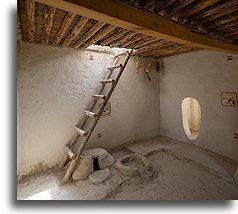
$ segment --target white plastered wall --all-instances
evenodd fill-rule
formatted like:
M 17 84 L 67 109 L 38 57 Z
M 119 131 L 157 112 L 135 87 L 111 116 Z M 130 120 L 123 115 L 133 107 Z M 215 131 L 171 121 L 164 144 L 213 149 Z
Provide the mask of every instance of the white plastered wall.
M 92 51 L 82 51 L 74 49 L 46 47 L 38 45 L 22 44 L 18 44 L 18 81 L 18 152 L 18 172 L 20 176 L 39 171 L 47 167 L 53 166 L 59 162 L 63 155 L 64 151 L 64 145 L 69 141 L 73 134 L 73 128 L 80 117 L 92 94 L 94 94 L 99 85 L 99 81 L 104 77 L 106 70 L 106 66 L 111 65 L 113 60 L 112 54 Z M 131 57 L 129 62 L 110 100 L 112 107 L 111 115 L 102 117 L 99 122 L 87 147 L 97 147 L 106 148 L 133 141 L 137 141 L 153 137 L 160 135 L 159 84 L 159 74 L 153 68 L 150 76 L 152 80 L 150 83 L 143 72 L 149 62 L 153 64 L 154 59 L 146 59 L 139 57 Z M 136 62 L 140 62 L 141 68 L 140 73 L 136 73 Z M 101 133 L 101 138 L 97 138 L 97 133 Z
M 186 136 L 183 127 L 182 122 L 181 103 L 184 98 L 191 97 L 197 99 L 201 106 L 201 123 L 199 136 L 194 142 L 196 145 L 234 159 L 237 157 L 237 145 L 235 139 L 233 139 L 233 132 L 237 131 L 237 107 L 226 107 L 221 105 L 221 92 L 237 92 L 237 56 L 233 54 L 233 60 L 227 62 L 227 57 L 229 54 L 211 51 L 206 51 L 201 51 L 168 57 L 161 60 L 162 68 L 160 75 L 160 100 L 161 122 L 161 135 L 167 136 L 180 141 L 191 143 Z

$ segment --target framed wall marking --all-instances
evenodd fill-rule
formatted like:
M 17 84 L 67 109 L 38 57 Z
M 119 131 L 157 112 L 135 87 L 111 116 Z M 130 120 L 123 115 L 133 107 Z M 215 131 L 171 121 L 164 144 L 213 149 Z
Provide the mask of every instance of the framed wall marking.
M 235 92 L 222 92 L 221 95 L 221 103 L 223 106 L 236 107 L 237 105 L 237 93 Z

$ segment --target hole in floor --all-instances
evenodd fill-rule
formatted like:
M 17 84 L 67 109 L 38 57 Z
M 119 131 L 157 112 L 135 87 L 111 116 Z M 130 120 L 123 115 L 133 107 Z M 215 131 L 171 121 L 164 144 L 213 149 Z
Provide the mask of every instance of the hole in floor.
M 96 171 L 100 170 L 98 161 L 98 157 L 94 158 L 93 159 L 93 170 Z

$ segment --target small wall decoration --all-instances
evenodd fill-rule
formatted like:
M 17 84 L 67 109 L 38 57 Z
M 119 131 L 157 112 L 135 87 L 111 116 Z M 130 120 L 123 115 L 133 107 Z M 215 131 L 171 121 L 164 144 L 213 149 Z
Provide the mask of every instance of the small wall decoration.
M 139 73 L 139 71 L 141 67 L 140 63 L 137 61 L 136 64 L 136 73 Z
M 89 60 L 94 60 L 94 59 L 93 55 L 89 55 Z
M 101 116 L 104 116 L 112 114 L 111 113 L 111 103 L 109 102 L 107 102 L 105 106 Z M 102 103 L 98 106 L 101 108 L 102 104 Z
M 221 95 L 221 101 L 223 106 L 236 107 L 237 105 L 237 93 L 235 92 L 222 92 Z

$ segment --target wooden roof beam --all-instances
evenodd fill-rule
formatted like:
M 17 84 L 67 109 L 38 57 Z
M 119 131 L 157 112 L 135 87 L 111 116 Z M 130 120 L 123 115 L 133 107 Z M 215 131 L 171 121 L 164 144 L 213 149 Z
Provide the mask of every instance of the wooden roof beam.
M 78 22 L 75 25 L 71 31 L 66 37 L 63 42 L 62 46 L 65 47 L 69 45 L 73 39 L 77 37 L 78 35 L 82 30 L 86 24 L 87 24 L 90 19 L 85 17 L 80 17 Z
M 209 31 L 213 32 L 215 30 L 216 32 L 216 29 L 222 29 L 231 27 L 236 25 L 237 23 L 237 18 L 233 20 L 227 20 L 222 23 L 218 23 L 208 27 L 207 28 L 208 33 Z
M 164 51 L 170 51 L 172 49 L 182 48 L 185 46 L 177 43 L 168 43 L 170 42 L 163 44 L 159 46 L 156 46 L 155 49 L 143 52 L 144 57 L 145 56 L 148 55 L 156 55 L 156 54 L 161 52 Z
M 104 46 L 110 44 L 112 42 L 113 42 L 123 36 L 127 33 L 128 33 L 128 30 L 123 29 L 119 29 L 118 31 L 107 38 L 101 42 L 101 45 Z
M 81 49 L 85 49 L 89 46 L 95 43 L 101 39 L 117 27 L 111 25 L 107 25 L 93 36 L 80 47 Z
M 185 1 L 180 2 L 175 6 L 174 6 L 168 11 L 166 11 L 165 16 L 167 17 L 171 17 L 177 14 L 180 10 L 184 8 L 188 5 L 192 3 L 194 0 L 187 0 Z
M 157 39 L 159 38 L 149 37 L 150 36 L 146 37 L 148 38 L 142 39 L 136 43 L 134 44 L 132 44 L 127 47 L 129 49 L 133 49 L 131 48 L 136 49 L 141 48 L 151 44 L 159 40 Z
M 211 0 L 213 1 L 207 0 L 200 0 L 198 1 L 194 1 L 194 4 L 189 5 L 189 6 L 184 8 L 181 12 L 179 16 L 179 19 L 183 19 L 193 15 L 194 14 L 214 4 L 215 4 L 221 0 Z
M 35 18 L 36 4 L 34 0 L 26 0 L 25 3 L 25 7 L 27 16 L 28 34 L 28 39 L 30 43 L 33 43 L 35 39 L 34 37 L 36 28 L 35 25 Z
M 165 45 L 178 44 L 176 43 L 175 43 L 163 40 L 157 40 L 157 41 L 148 45 L 143 47 L 144 48 L 137 49 L 139 50 L 134 51 L 132 55 L 136 55 L 144 53 L 151 51 L 156 50 L 160 47 Z
M 164 2 L 158 1 L 162 3 L 158 6 L 154 8 L 154 12 L 158 13 L 156 14 L 164 15 L 165 11 L 166 13 L 166 8 L 171 5 L 172 5 L 177 1 L 175 0 L 167 0 Z
M 129 6 L 122 3 L 115 2 L 111 0 L 66 0 L 36 0 L 42 3 L 55 7 L 90 18 L 98 20 L 112 25 L 131 30 L 135 32 L 144 34 L 162 39 L 165 39 L 176 43 L 180 43 L 186 45 L 196 47 L 203 49 L 207 49 L 224 52 L 236 54 L 237 52 L 237 46 L 201 35 L 192 32 L 188 29 L 184 27 L 170 22 L 161 17 L 152 15 L 146 14 L 141 11 Z
M 228 38 L 226 39 L 236 37 L 237 39 L 237 30 L 230 33 L 227 33 L 224 37 L 225 39 Z
M 194 48 L 183 48 L 175 51 L 171 51 L 165 52 L 161 54 L 156 55 L 155 57 L 160 58 L 171 56 L 173 56 L 177 55 L 191 52 L 197 51 L 200 49 Z
M 43 27 L 42 34 L 42 39 L 41 44 L 43 44 L 47 45 L 49 41 L 51 29 L 52 29 L 53 20 L 56 9 L 56 8 L 50 6 L 46 6 L 44 13 Z
M 121 45 L 127 41 L 131 39 L 137 35 L 138 33 L 132 31 L 126 34 L 118 40 L 117 41 L 112 43 L 109 45 L 111 48 L 120 46 Z
M 21 42 L 23 38 L 22 33 L 21 26 L 21 22 L 19 10 L 18 8 L 17 13 L 17 41 Z
M 138 34 L 138 35 L 128 41 L 121 45 L 126 48 L 127 47 L 133 44 L 133 43 L 137 43 L 136 42 L 144 39 L 148 37 L 147 36 L 142 34 Z
M 223 16 L 225 16 L 230 13 L 228 12 L 232 12 L 236 11 L 237 13 L 237 1 L 234 2 L 234 1 L 229 0 L 229 1 L 210 10 L 208 9 L 203 12 L 198 12 L 198 13 L 193 15 L 189 20 L 190 23 L 197 23 L 202 24 L 220 17 Z
M 155 56 L 162 53 L 168 53 L 172 51 L 176 52 L 176 51 L 178 52 L 183 49 L 191 49 L 191 47 L 186 46 L 176 43 L 172 44 L 170 44 L 159 47 L 158 48 L 154 50 L 149 52 L 143 53 L 144 56 L 148 56 L 155 55 Z M 193 46 L 192 48 L 194 49 Z
M 211 21 L 209 21 L 203 24 L 204 27 L 209 28 L 211 26 L 215 26 L 220 25 L 224 23 L 225 23 L 230 20 L 234 20 L 237 21 L 237 12 L 235 11 L 236 12 L 232 12 L 224 16 L 222 16 Z
M 53 46 L 57 46 L 61 40 L 64 36 L 67 31 L 68 28 L 71 24 L 76 15 L 77 14 L 71 13 L 70 12 L 66 14 L 62 23 L 59 29 L 56 34 L 54 39 L 52 43 Z
M 169 53 L 168 54 L 173 52 L 177 52 L 179 53 L 184 50 L 199 50 L 198 48 L 190 47 L 186 46 L 176 43 L 172 44 L 163 46 L 160 47 L 155 50 L 141 54 L 144 56 L 157 56 L 161 54 L 165 54 Z
M 157 1 L 153 4 L 147 7 L 148 10 L 152 12 L 156 10 L 154 9 L 157 8 L 166 3 L 167 0 L 159 0 L 161 1 Z
M 97 22 L 81 37 L 74 45 L 75 48 L 79 48 L 89 39 L 102 28 L 105 24 L 106 23 L 101 22 Z

